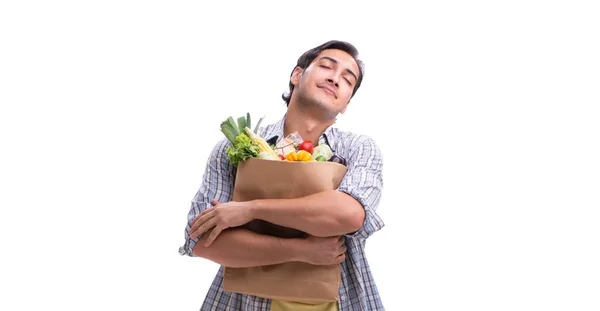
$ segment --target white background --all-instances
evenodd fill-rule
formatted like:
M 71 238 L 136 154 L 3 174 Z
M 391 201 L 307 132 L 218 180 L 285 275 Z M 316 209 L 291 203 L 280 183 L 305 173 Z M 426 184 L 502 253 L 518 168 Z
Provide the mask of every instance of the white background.
M 589 1 L 413 1 L 381 3 L 306 1 L 291 3 L 222 2 L 213 5 L 198 1 L 4 1 L 0 6 L 0 252 L 0 310 L 198 310 L 218 266 L 208 261 L 179 256 L 189 203 L 199 186 L 209 151 L 222 136 L 218 126 L 223 119 L 251 112 L 256 120 L 264 114 L 266 124 L 277 121 L 285 110 L 281 98 L 298 55 L 330 39 L 348 40 L 357 46 L 367 67 L 364 83 L 338 126 L 370 135 L 380 144 L 385 160 L 384 195 L 378 211 L 387 225 L 366 244 L 370 264 L 387 310 L 600 310 L 600 194 L 600 113 L 600 33 L 599 10 Z

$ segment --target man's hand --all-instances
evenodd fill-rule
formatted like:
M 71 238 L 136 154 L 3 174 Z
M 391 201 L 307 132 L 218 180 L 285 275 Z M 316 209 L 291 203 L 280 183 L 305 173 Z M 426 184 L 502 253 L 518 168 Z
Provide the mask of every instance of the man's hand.
M 245 224 L 253 220 L 251 209 L 248 205 L 243 202 L 238 202 L 232 201 L 227 203 L 223 203 L 213 200 L 212 203 L 214 206 L 204 211 L 193 220 L 193 224 L 189 232 L 191 238 L 194 239 L 214 227 L 204 246 L 208 247 L 217 237 L 222 231 L 228 228 L 240 226 Z
M 330 265 L 343 262 L 345 259 L 346 248 L 343 236 L 329 237 L 322 237 L 308 236 L 303 242 L 302 250 L 300 254 L 300 260 L 315 265 Z

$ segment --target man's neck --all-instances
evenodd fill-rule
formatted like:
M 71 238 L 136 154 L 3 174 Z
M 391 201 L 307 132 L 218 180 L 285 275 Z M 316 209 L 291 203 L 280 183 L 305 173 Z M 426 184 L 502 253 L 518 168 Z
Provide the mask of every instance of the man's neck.
M 286 137 L 290 134 L 296 132 L 301 136 L 303 140 L 310 140 L 314 146 L 318 145 L 318 140 L 325 130 L 335 122 L 335 120 L 324 121 L 317 118 L 306 112 L 295 109 L 290 105 L 286 114 L 284 125 L 284 137 Z

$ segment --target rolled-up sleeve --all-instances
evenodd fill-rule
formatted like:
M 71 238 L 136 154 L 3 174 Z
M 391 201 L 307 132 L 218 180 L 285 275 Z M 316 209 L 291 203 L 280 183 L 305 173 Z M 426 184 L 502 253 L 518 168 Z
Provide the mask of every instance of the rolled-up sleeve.
M 380 201 L 383 184 L 383 160 L 381 152 L 374 140 L 366 136 L 362 136 L 357 145 L 351 152 L 347 160 L 348 166 L 348 171 L 337 190 L 347 193 L 361 203 L 365 211 L 365 218 L 362 226 L 358 231 L 346 235 L 346 237 L 353 238 L 366 239 L 374 233 L 384 227 L 384 223 L 377 213 L 377 209 Z
M 225 151 L 230 144 L 225 138 L 215 145 L 207 162 L 200 188 L 198 190 L 191 203 L 187 218 L 187 223 L 184 234 L 185 240 L 184 245 L 179 248 L 179 254 L 194 257 L 193 248 L 201 236 L 195 239 L 191 239 L 189 233 L 193 220 L 205 210 L 211 206 L 211 201 L 214 199 L 221 202 L 226 202 L 230 201 L 233 195 L 233 191 L 235 172 L 235 168 L 231 165 L 227 159 Z

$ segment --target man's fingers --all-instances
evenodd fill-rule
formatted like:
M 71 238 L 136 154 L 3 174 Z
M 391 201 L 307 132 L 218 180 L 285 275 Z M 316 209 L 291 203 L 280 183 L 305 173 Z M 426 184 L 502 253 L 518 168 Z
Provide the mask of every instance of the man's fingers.
M 212 243 L 218 236 L 224 228 L 218 226 L 214 228 L 214 229 L 209 236 L 206 242 L 205 243 L 205 247 L 209 247 Z
M 211 213 L 215 210 L 216 206 L 213 206 L 208 208 L 203 211 L 194 219 L 192 227 L 190 231 L 193 231 L 205 221 L 207 220 L 203 218 L 203 217 Z M 219 204 L 221 203 L 215 200 L 212 200 L 212 204 L 215 205 L 217 205 L 215 203 Z
M 345 261 L 347 248 L 345 245 L 342 245 L 339 250 L 339 255 L 334 259 L 334 263 L 340 263 L 344 261 Z
M 213 208 L 203 211 L 203 212 L 195 219 L 192 226 L 190 230 L 191 232 L 195 231 L 195 230 L 209 219 L 213 217 L 214 216 L 211 212 L 213 211 Z
M 221 203 L 222 202 L 216 201 L 218 200 L 213 199 L 211 202 L 212 205 L 215 206 Z
M 210 219 L 197 229 L 198 235 L 200 235 L 206 232 L 217 225 L 217 221 L 214 217 Z
M 209 217 L 206 217 L 202 219 L 202 221 L 195 224 L 194 225 L 190 231 L 191 232 L 190 237 L 194 239 L 201 235 L 201 234 L 205 232 L 216 225 L 216 218 L 209 215 Z
M 209 208 L 208 208 L 201 212 L 199 216 L 202 216 L 213 211 L 215 207 L 214 206 Z

